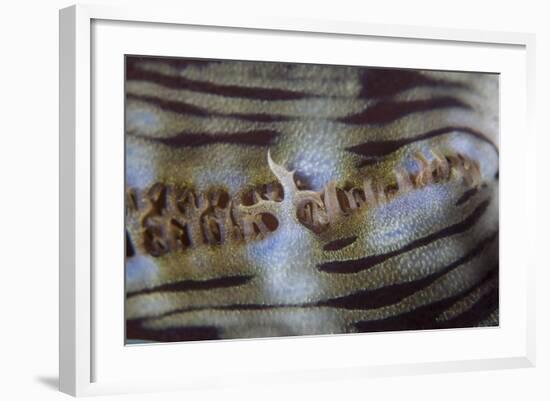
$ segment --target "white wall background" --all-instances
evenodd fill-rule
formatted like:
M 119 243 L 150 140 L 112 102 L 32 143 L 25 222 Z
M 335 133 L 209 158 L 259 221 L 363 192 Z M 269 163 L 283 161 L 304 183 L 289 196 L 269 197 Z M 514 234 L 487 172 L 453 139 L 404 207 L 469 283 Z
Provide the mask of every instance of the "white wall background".
M 19 2 L 4 2 L 0 9 L 0 41 L 2 53 L 0 65 L 0 174 L 2 186 L 0 198 L 0 247 L 4 259 L 0 266 L 0 391 L 2 399 L 56 400 L 68 397 L 57 392 L 58 272 L 58 9 L 73 4 L 62 0 L 28 0 Z M 255 9 L 258 13 L 338 20 L 364 20 L 368 22 L 530 32 L 537 34 L 537 129 L 539 144 L 538 168 L 539 262 L 537 269 L 537 367 L 531 369 L 391 378 L 371 379 L 360 382 L 342 381 L 267 388 L 235 389 L 197 394 L 169 393 L 119 397 L 133 400 L 186 399 L 232 400 L 297 398 L 326 399 L 414 399 L 477 400 L 485 398 L 502 400 L 515 399 L 550 400 L 549 382 L 550 376 L 550 295 L 550 266 L 545 260 L 546 239 L 550 238 L 543 228 L 548 226 L 550 192 L 544 185 L 548 171 L 543 152 L 550 144 L 546 121 L 550 102 L 544 92 L 550 89 L 550 31 L 545 2 L 526 0 L 519 2 L 464 0 L 450 2 L 417 0 L 413 1 L 330 1 L 325 4 L 320 1 L 277 0 L 257 3 L 233 0 L 216 2 L 208 0 L 181 1 L 155 0 L 155 6 L 178 4 L 190 10 L 216 7 L 231 13 Z M 136 2 L 120 0 L 95 0 L 96 3 L 127 4 Z

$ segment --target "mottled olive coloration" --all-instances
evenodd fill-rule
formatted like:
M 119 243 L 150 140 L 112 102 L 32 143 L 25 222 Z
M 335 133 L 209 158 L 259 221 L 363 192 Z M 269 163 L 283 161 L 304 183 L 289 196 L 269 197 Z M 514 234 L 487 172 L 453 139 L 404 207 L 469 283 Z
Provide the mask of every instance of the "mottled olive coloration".
M 176 59 L 128 56 L 126 62 L 126 312 L 128 341 L 173 341 L 498 325 L 498 76 L 490 74 L 403 70 L 357 67 L 253 62 Z

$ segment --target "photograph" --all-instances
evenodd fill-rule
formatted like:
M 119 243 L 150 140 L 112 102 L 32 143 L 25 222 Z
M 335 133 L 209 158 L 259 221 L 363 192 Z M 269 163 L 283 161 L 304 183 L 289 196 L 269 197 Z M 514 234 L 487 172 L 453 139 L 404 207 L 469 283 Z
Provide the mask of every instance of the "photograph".
M 124 62 L 125 180 L 125 233 L 125 266 L 113 267 L 125 270 L 125 345 L 133 344 L 423 330 L 499 327 L 499 73 L 390 68 L 381 66 L 310 64 L 272 61 L 205 59 L 126 54 Z

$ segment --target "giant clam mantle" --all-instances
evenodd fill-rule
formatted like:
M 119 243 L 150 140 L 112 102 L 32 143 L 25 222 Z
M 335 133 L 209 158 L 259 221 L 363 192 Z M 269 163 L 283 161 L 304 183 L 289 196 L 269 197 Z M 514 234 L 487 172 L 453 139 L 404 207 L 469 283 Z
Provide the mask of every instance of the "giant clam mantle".
M 127 339 L 139 341 L 164 341 L 476 326 L 498 324 L 498 77 L 489 74 L 415 71 L 315 65 L 128 57 L 127 62 L 126 102 L 126 299 Z

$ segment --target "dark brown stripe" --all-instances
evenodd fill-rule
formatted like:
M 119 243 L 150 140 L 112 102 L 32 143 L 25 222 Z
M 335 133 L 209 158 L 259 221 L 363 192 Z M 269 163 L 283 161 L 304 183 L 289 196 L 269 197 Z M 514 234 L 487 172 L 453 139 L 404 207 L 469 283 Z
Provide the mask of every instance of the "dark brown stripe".
M 367 158 L 368 159 L 358 164 L 359 167 L 370 164 L 377 159 L 387 155 L 406 145 L 416 142 L 451 133 L 457 132 L 469 135 L 481 140 L 491 145 L 498 154 L 498 149 L 495 144 L 491 141 L 482 133 L 468 127 L 460 126 L 448 126 L 420 134 L 413 137 L 393 140 L 381 141 L 370 141 L 366 142 L 346 148 L 347 151 L 354 153 Z
M 127 293 L 127 298 L 142 295 L 160 292 L 176 292 L 196 290 L 209 290 L 221 288 L 234 287 L 244 285 L 250 282 L 254 276 L 230 276 L 200 281 L 192 280 L 187 280 L 144 289 Z
M 455 303 L 467 296 L 490 280 L 492 280 L 498 273 L 498 265 L 497 265 L 489 271 L 485 277 L 472 287 L 458 294 L 439 301 L 422 306 L 409 312 L 384 319 L 367 321 L 361 321 L 354 324 L 359 332 L 401 331 L 404 330 L 416 330 L 466 327 L 470 327 L 474 326 L 480 321 L 494 311 L 494 309 L 487 309 L 482 313 L 478 322 L 466 322 L 469 324 L 459 325 L 459 321 L 455 322 L 457 325 L 450 326 L 445 322 L 437 322 L 435 318 Z
M 247 121 L 256 122 L 272 122 L 289 121 L 294 118 L 278 114 L 244 113 L 234 113 L 226 114 L 215 112 L 180 101 L 167 100 L 151 96 L 127 94 L 127 99 L 145 102 L 166 111 L 173 112 L 180 114 L 190 115 L 200 117 L 214 117 L 235 118 Z
M 367 68 L 362 72 L 361 77 L 362 88 L 360 94 L 361 97 L 367 99 L 393 96 L 401 92 L 420 87 L 450 88 L 465 89 L 469 89 L 468 85 L 463 83 L 429 77 L 418 71 L 411 70 L 391 69 Z
M 408 115 L 415 113 L 448 108 L 458 108 L 468 110 L 473 109 L 469 105 L 453 97 L 438 97 L 424 100 L 402 101 L 381 101 L 371 106 L 369 106 L 362 112 L 350 115 L 336 121 L 348 124 L 365 125 L 373 125 L 388 124 Z
M 155 106 L 164 110 L 173 112 L 181 114 L 188 114 L 202 117 L 206 117 L 210 114 L 204 109 L 181 101 L 175 101 L 163 99 L 151 96 L 143 95 L 138 95 L 127 93 L 126 96 L 127 100 L 132 100 L 144 102 L 151 104 Z
M 327 306 L 348 309 L 370 309 L 382 307 L 396 303 L 409 296 L 427 287 L 444 275 L 469 262 L 476 257 L 491 243 L 497 238 L 499 232 L 496 232 L 478 243 L 479 244 L 467 254 L 441 269 L 437 272 L 419 280 L 405 283 L 392 285 L 372 290 L 363 290 L 346 296 L 335 298 L 319 303 L 319 306 Z
M 128 63 L 126 70 L 126 80 L 145 81 L 155 83 L 162 86 L 173 89 L 182 89 L 212 94 L 226 97 L 247 98 L 261 100 L 294 100 L 303 99 L 309 97 L 307 93 L 280 89 L 253 87 L 247 87 L 236 85 L 224 85 L 201 81 L 192 80 L 181 76 L 171 76 L 151 71 L 141 70 L 135 63 Z
M 168 146 L 176 148 L 187 147 L 197 147 L 223 143 L 230 144 L 248 146 L 268 146 L 279 136 L 278 132 L 271 130 L 256 130 L 254 131 L 232 133 L 202 133 L 182 132 L 172 137 L 164 138 L 137 136 L 137 137 L 161 143 Z
M 357 240 L 357 236 L 351 236 L 353 237 L 344 238 L 335 240 L 328 243 L 323 246 L 323 250 L 328 251 L 334 251 L 342 249 L 352 244 Z
M 329 262 L 318 265 L 319 270 L 329 273 L 344 274 L 356 273 L 373 267 L 393 257 L 410 251 L 416 248 L 424 246 L 436 241 L 465 231 L 474 226 L 486 210 L 489 204 L 489 200 L 485 200 L 477 206 L 475 210 L 466 218 L 460 222 L 452 225 L 432 234 L 414 241 L 397 250 L 382 254 L 368 256 L 360 259 L 340 261 Z
M 467 201 L 478 192 L 478 188 L 476 187 L 474 187 L 464 192 L 464 194 L 456 201 L 455 205 L 458 206 L 466 202 Z
M 195 326 L 173 327 L 162 329 L 152 329 L 144 327 L 140 321 L 134 321 L 126 320 L 126 339 L 163 342 L 189 341 L 210 340 L 220 339 L 220 331 L 217 327 L 211 326 Z

